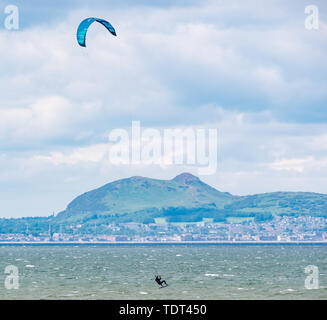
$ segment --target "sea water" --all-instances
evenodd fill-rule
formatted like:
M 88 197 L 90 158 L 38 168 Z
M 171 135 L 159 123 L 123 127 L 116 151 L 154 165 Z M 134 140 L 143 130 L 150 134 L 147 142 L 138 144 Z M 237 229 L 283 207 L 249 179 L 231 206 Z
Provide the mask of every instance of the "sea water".
M 0 245 L 0 299 L 327 299 L 327 245 L 247 245 L 243 244 L 219 245 L 208 244 L 172 245 L 157 244 L 135 245 Z M 305 269 L 309 264 L 318 267 L 319 288 L 310 290 L 305 287 L 305 281 L 309 275 L 305 273 Z M 17 266 L 19 289 L 6 288 L 5 281 L 9 274 L 5 274 L 5 268 L 9 265 Z M 155 274 L 161 274 L 170 286 L 160 289 L 154 280 Z

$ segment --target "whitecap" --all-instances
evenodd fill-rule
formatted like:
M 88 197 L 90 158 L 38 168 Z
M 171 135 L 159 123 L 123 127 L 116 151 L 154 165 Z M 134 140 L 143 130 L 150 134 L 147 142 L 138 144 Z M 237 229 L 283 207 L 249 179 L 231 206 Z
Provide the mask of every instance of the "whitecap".
M 280 291 L 280 293 L 284 294 L 285 293 L 290 292 L 294 292 L 295 290 L 290 288 L 285 290 Z
M 212 274 L 208 273 L 206 274 L 205 275 L 205 276 L 210 277 L 219 277 L 219 274 Z
M 138 293 L 145 295 L 149 293 L 146 292 L 141 291 Z
M 32 265 L 25 265 L 26 268 L 34 268 L 36 266 Z

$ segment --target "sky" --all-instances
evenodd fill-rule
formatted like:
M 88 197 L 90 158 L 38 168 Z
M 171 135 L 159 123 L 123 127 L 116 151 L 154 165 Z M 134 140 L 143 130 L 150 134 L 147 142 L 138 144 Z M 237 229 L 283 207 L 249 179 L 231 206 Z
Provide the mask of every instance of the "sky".
M 279 191 L 299 191 L 327 193 L 327 78 L 327 2 L 322 0 L 308 1 L 268 0 L 261 4 L 254 0 L 142 1 L 133 0 L 53 1 L 42 0 L 24 1 L 0 1 L 0 217 L 45 216 L 64 210 L 68 203 L 78 195 L 112 181 L 136 175 L 168 180 L 185 171 L 199 176 L 196 166 L 187 165 L 129 164 L 114 165 L 108 159 L 108 133 L 117 128 L 129 129 L 133 121 L 140 121 L 142 127 L 163 130 L 171 128 L 216 128 L 218 132 L 218 166 L 215 173 L 199 177 L 219 190 L 241 195 Z M 99 24 L 93 24 L 87 32 L 87 48 L 77 46 L 76 31 L 81 20 L 92 16 L 109 20 L 116 29 L 117 37 L 113 37 Z M 16 5 L 19 10 L 19 30 L 8 30 L 3 26 L 7 15 L 4 10 L 9 5 Z M 319 29 L 308 30 L 305 26 L 305 7 L 313 4 L 319 9 Z

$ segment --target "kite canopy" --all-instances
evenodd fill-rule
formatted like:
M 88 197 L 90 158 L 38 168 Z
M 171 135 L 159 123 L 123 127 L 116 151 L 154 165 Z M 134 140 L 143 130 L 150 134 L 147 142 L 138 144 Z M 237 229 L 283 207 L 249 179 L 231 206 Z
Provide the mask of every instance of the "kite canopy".
M 112 35 L 117 36 L 114 27 L 107 21 L 102 19 L 94 18 L 87 18 L 80 23 L 77 32 L 77 40 L 80 46 L 85 47 L 86 47 L 86 43 L 85 45 L 86 39 L 86 34 L 89 27 L 95 21 L 103 25 Z

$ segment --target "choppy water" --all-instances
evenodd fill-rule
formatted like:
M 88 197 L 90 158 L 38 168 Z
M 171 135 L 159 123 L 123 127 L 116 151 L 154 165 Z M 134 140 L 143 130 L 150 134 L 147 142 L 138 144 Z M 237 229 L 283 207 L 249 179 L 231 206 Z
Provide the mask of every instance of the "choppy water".
M 327 299 L 327 245 L 322 245 L 129 245 L 65 246 L 61 245 L 39 246 L 11 246 L 0 246 L 0 299 Z M 319 269 L 319 290 L 309 290 L 304 287 L 306 275 L 303 269 L 308 265 L 316 265 Z M 19 271 L 19 288 L 10 290 L 4 287 L 5 276 L 4 271 L 7 265 L 16 265 Z M 161 273 L 170 286 L 159 290 L 153 279 L 156 273 Z

